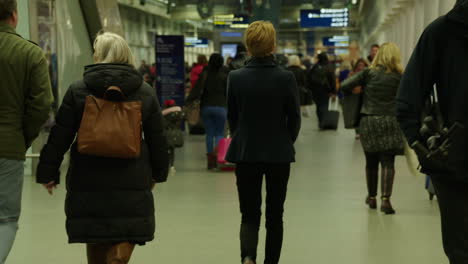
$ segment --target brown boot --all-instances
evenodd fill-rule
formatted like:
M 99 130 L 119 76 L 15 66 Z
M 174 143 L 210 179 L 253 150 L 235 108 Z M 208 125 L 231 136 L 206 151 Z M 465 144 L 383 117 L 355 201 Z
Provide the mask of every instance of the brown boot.
M 128 242 L 122 242 L 124 243 L 119 243 L 112 246 L 109 250 L 107 254 L 106 264 L 125 264 L 129 263 L 131 256 L 135 246 L 136 245 Z
M 382 197 L 381 212 L 385 213 L 387 215 L 391 215 L 396 213 L 392 206 L 391 202 L 389 197 Z
M 375 197 L 367 197 L 366 199 L 366 203 L 369 207 L 371 209 L 377 209 L 377 202 Z
M 209 170 L 216 169 L 217 167 L 217 156 L 212 152 L 213 153 L 208 153 L 207 156 L 207 169 Z
M 390 197 L 392 196 L 394 180 L 395 176 L 395 171 L 394 167 L 390 166 L 384 166 L 383 165 L 381 174 L 382 178 L 381 189 L 382 187 L 382 198 L 381 211 L 386 214 L 388 215 L 393 214 L 395 214 L 395 210 L 394 210 L 390 201 Z
M 106 264 L 106 261 L 107 253 L 111 246 L 110 244 L 87 244 L 87 254 L 88 264 Z

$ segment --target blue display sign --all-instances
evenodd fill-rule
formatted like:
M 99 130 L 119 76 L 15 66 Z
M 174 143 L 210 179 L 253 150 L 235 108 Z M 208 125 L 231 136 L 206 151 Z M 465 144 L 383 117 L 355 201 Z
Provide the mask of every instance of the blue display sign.
M 213 21 L 214 26 L 218 28 L 226 28 L 239 29 L 243 29 L 248 27 L 250 22 L 250 18 L 248 16 L 240 15 L 228 14 L 230 15 L 215 15 Z
M 341 47 L 349 47 L 349 44 L 350 40 L 349 36 L 335 36 L 331 37 L 324 37 L 323 40 L 323 44 L 324 46 Z
M 192 38 L 189 37 L 185 38 L 185 47 L 191 47 L 204 48 L 208 48 L 209 46 L 209 40 L 206 38 Z
M 305 28 L 316 27 L 347 27 L 349 24 L 349 8 L 344 8 L 342 9 L 325 9 L 303 10 L 300 11 L 300 21 L 301 27 Z
M 222 32 L 220 33 L 221 37 L 229 37 L 238 38 L 242 37 L 243 33 L 242 35 L 242 32 Z
M 167 100 L 171 99 L 176 101 L 177 105 L 182 106 L 184 105 L 185 97 L 185 92 L 184 81 L 185 77 L 184 60 L 184 36 L 156 36 L 156 61 L 157 71 L 156 86 L 157 92 L 161 105 Z

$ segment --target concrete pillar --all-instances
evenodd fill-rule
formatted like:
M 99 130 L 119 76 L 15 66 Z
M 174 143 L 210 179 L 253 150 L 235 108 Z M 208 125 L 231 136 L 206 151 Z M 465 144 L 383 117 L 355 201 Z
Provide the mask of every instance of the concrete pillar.
M 450 11 L 454 6 L 456 2 L 456 0 L 443 0 L 439 2 L 439 15 L 444 15 Z
M 17 3 L 18 7 L 19 23 L 17 28 L 16 31 L 22 36 L 26 39 L 30 39 L 30 33 L 29 16 L 30 18 L 29 11 L 29 5 L 28 0 L 18 0 Z
M 433 0 L 427 1 L 428 0 L 424 1 L 424 22 L 425 26 L 426 26 L 432 22 L 437 18 L 439 17 L 439 0 Z M 443 1 L 447 1 L 445 0 L 440 0 Z
M 415 16 L 415 31 L 414 33 L 416 37 L 416 42 L 417 42 L 425 27 L 424 20 L 424 3 L 427 1 L 423 0 L 417 0 L 415 4 L 414 12 Z
M 415 6 L 410 6 L 406 14 L 407 18 L 407 34 L 405 48 L 404 56 L 402 61 L 405 66 L 409 59 L 415 46 L 417 37 L 415 33 L 416 31 L 416 21 L 415 10 Z

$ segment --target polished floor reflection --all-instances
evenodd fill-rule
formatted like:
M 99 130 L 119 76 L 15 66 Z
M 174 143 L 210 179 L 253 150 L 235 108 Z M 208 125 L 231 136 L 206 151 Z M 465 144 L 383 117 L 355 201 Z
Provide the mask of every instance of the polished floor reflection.
M 319 132 L 316 127 L 314 118 L 304 119 L 303 129 L 297 143 L 298 161 L 294 166 L 289 188 L 285 216 L 285 241 L 281 262 L 287 264 L 397 264 L 410 264 L 414 263 L 435 264 L 447 263 L 442 250 L 438 209 L 436 201 L 430 202 L 423 187 L 424 179 L 411 176 L 407 169 L 405 159 L 401 156 L 397 161 L 397 172 L 393 202 L 398 214 L 394 216 L 385 216 L 378 212 L 368 210 L 363 203 L 366 193 L 364 177 L 364 158 L 359 142 L 354 139 L 353 131 Z M 166 184 L 158 185 L 155 194 L 157 205 L 157 239 L 143 247 L 138 247 L 131 262 L 136 264 L 159 263 L 208 264 L 229 263 L 239 263 L 239 251 L 238 232 L 240 220 L 234 177 L 232 173 L 214 173 L 204 170 L 205 160 L 203 138 L 190 136 L 184 149 L 177 153 L 177 172 Z M 39 263 L 44 264 L 86 264 L 84 245 L 68 245 L 65 232 L 64 199 L 65 193 L 62 185 L 52 198 L 28 176 L 24 190 L 21 226 L 15 245 L 7 264 Z M 263 256 L 263 242 L 259 246 L 259 259 Z

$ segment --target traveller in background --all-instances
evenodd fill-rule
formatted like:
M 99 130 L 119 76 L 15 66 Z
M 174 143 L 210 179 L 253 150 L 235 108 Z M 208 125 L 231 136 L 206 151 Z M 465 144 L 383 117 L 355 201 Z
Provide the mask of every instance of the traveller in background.
M 395 113 L 397 92 L 403 70 L 401 63 L 400 49 L 393 43 L 385 43 L 381 47 L 370 68 L 362 71 L 354 75 L 345 81 L 342 85 L 342 90 L 346 92 L 355 92 L 363 86 L 363 104 L 361 112 L 363 116 L 360 123 L 361 142 L 366 156 L 366 175 L 368 191 L 368 196 L 365 203 L 372 209 L 377 209 L 377 201 L 376 201 L 378 181 L 379 163 L 381 167 L 381 211 L 387 214 L 396 214 L 390 201 L 392 193 L 395 174 L 395 155 L 404 155 L 404 141 L 403 136 L 396 119 Z
M 312 91 L 313 100 L 316 104 L 316 108 L 319 126 L 320 129 L 322 129 L 322 121 L 324 118 L 324 116 L 328 110 L 328 106 L 329 98 L 335 96 L 337 92 L 336 85 L 336 79 L 335 75 L 334 68 L 329 62 L 328 55 L 325 53 L 320 53 L 317 58 L 317 62 L 311 69 L 307 74 L 306 78 L 307 84 L 307 88 Z
M 345 60 L 345 61 L 342 62 L 340 66 L 339 71 L 338 77 L 339 81 L 340 84 L 349 77 L 350 72 L 352 71 L 352 67 L 350 61 Z
M 457 121 L 465 127 L 454 134 L 451 146 L 448 151 L 448 156 L 445 162 L 446 168 L 432 169 L 434 160 L 427 160 L 424 153 L 418 153 L 421 162 L 422 172 L 431 176 L 434 185 L 440 208 L 442 228 L 443 246 L 451 264 L 461 264 L 468 263 L 468 169 L 468 145 L 467 136 L 468 118 L 467 91 L 468 75 L 468 51 L 467 47 L 468 25 L 468 0 L 460 0 L 448 14 L 439 18 L 427 27 L 420 39 L 413 53 L 401 82 L 398 96 L 397 113 L 400 124 L 411 146 L 418 142 L 424 143 L 420 134 L 421 122 L 421 115 L 435 84 L 437 88 L 440 109 L 440 113 L 444 120 L 443 126 L 450 128 Z
M 370 65 L 374 62 L 373 61 L 377 54 L 380 48 L 381 47 L 377 44 L 373 44 L 370 49 L 370 52 L 367 58 L 367 64 Z
M 189 104 L 197 99 L 201 99 L 201 115 L 206 131 L 207 169 L 213 169 L 217 168 L 217 157 L 215 149 L 220 141 L 224 136 L 227 112 L 226 107 L 226 90 L 228 69 L 223 66 L 224 60 L 220 54 L 215 53 L 210 56 L 210 59 L 208 65 L 201 75 L 199 80 L 186 100 L 186 104 Z
M 153 81 L 150 75 L 146 73 L 143 75 L 143 80 L 149 85 L 152 87 L 153 85 Z
M 228 66 L 229 68 L 232 63 L 234 59 L 233 57 L 229 56 L 226 60 L 225 66 L 226 64 L 227 68 Z
M 233 136 L 227 157 L 227 161 L 236 163 L 236 175 L 242 221 L 240 234 L 241 246 L 241 259 L 244 264 L 256 264 L 259 229 L 261 220 L 262 188 L 263 176 L 265 176 L 267 193 L 266 202 L 266 235 L 265 263 L 272 264 L 279 263 L 283 239 L 283 214 L 290 171 L 290 163 L 295 161 L 295 153 L 293 145 L 297 138 L 300 129 L 301 117 L 298 91 L 293 73 L 283 70 L 276 64 L 273 54 L 276 48 L 276 31 L 270 22 L 258 21 L 251 24 L 245 32 L 245 40 L 249 53 L 253 56 L 244 69 L 230 72 L 228 87 L 228 120 Z
M 153 82 L 156 80 L 157 70 L 156 63 L 153 63 L 150 69 L 150 75 Z
M 164 103 L 164 108 L 162 112 L 164 119 L 165 130 L 169 149 L 169 165 L 171 174 L 175 174 L 175 149 L 184 146 L 184 135 L 182 129 L 182 125 L 185 119 L 185 115 L 180 106 L 177 106 L 175 100 L 166 100 Z
M 305 67 L 307 72 L 308 71 L 312 68 L 313 65 L 310 57 L 308 56 L 304 56 L 306 57 L 302 60 L 302 63 Z
M 348 77 L 351 77 L 367 68 L 368 66 L 368 65 L 365 60 L 361 58 L 356 63 L 353 69 L 348 75 Z M 362 92 L 362 86 L 356 86 L 352 91 L 353 94 L 361 94 Z M 359 128 L 356 128 L 355 133 L 356 131 L 356 135 L 355 137 L 358 141 L 360 138 L 360 133 Z
M 207 66 L 208 62 L 208 61 L 205 55 L 198 55 L 197 59 L 197 63 L 196 63 L 193 65 L 190 73 L 191 89 L 193 89 L 198 81 L 200 76 L 203 71 L 203 69 Z
M 288 63 L 289 61 L 287 56 L 283 54 L 277 54 L 275 55 L 277 64 L 281 69 L 286 70 L 288 66 Z
M 42 126 L 47 120 L 52 109 L 53 99 L 47 61 L 41 48 L 27 41 L 17 34 L 15 30 L 18 24 L 17 0 L 0 0 L 0 118 L 2 123 L 0 137 L 0 264 L 4 264 L 13 245 L 18 228 L 18 221 L 20 216 L 24 171 L 25 153 L 39 133 Z
M 146 74 L 150 75 L 151 74 L 151 70 L 149 64 L 148 66 L 145 60 L 142 60 L 139 69 L 140 74 L 143 76 Z
M 312 105 L 312 91 L 307 88 L 306 83 L 306 73 L 304 67 L 301 62 L 298 56 L 294 55 L 289 57 L 288 70 L 292 72 L 295 76 L 296 82 L 299 92 L 300 99 L 301 111 L 303 117 L 308 117 L 310 116 L 308 111 L 307 106 Z
M 234 70 L 239 69 L 245 66 L 245 64 L 248 58 L 248 56 L 246 48 L 244 44 L 241 43 L 237 45 L 236 55 L 233 60 L 230 64 L 227 64 L 229 68 L 229 70 Z
M 37 182 L 43 184 L 51 195 L 60 182 L 60 168 L 65 153 L 71 148 L 71 158 L 66 181 L 67 194 L 65 202 L 69 243 L 87 243 L 88 264 L 109 263 L 128 263 L 134 248 L 135 244 L 142 245 L 154 239 L 155 223 L 154 201 L 151 191 L 155 184 L 166 181 L 168 170 L 168 153 L 161 111 L 155 89 L 145 83 L 135 68 L 133 55 L 126 41 L 121 37 L 112 33 L 99 34 L 94 43 L 94 60 L 96 64 L 85 67 L 84 79 L 73 83 L 66 93 L 56 119 L 56 124 L 53 128 L 47 143 L 42 150 L 37 171 Z M 84 110 L 85 98 L 90 94 L 102 99 L 105 92 L 111 86 L 118 86 L 129 101 L 142 101 L 142 128 L 144 136 L 141 147 L 141 156 L 134 159 L 108 158 L 82 154 L 78 152 L 76 138 Z

